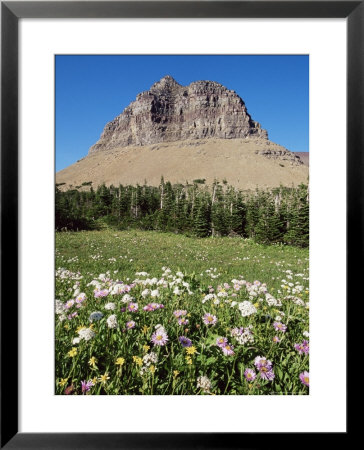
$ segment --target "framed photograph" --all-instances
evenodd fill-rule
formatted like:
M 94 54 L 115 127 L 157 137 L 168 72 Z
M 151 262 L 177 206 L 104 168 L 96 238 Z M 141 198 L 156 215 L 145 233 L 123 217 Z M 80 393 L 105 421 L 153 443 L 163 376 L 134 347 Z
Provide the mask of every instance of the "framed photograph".
M 363 3 L 342 1 L 120 2 L 8 2 L 1 3 L 2 50 L 1 137 L 1 446 L 5 448 L 126 448 L 165 447 L 237 448 L 255 446 L 255 439 L 271 440 L 274 434 L 300 433 L 304 441 L 312 433 L 339 433 L 339 438 L 347 438 L 347 306 L 361 272 L 362 226 L 362 184 L 363 106 Z

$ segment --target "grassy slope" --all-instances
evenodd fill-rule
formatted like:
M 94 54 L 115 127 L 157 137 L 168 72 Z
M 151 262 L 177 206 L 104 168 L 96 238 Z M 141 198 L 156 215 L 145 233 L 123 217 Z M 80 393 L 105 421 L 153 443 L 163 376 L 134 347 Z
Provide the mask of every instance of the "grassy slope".
M 66 183 L 61 189 L 65 189 L 71 185 L 74 187 L 86 182 L 92 181 L 94 189 L 104 182 L 108 185 L 131 184 L 131 185 L 142 184 L 146 181 L 148 185 L 159 186 L 162 174 L 165 180 L 174 183 L 182 183 L 191 182 L 195 179 L 206 179 L 206 184 L 211 185 L 215 178 L 221 181 L 225 179 L 232 185 L 241 189 L 254 189 L 258 187 L 275 187 L 281 185 L 290 186 L 308 182 L 309 167 L 305 165 L 292 166 L 290 162 L 283 159 L 271 159 L 255 153 L 262 150 L 286 150 L 273 142 L 262 140 L 249 140 L 239 139 L 223 140 L 210 139 L 205 141 L 183 141 L 157 144 L 143 147 L 129 147 L 91 154 L 56 174 L 56 183 Z
M 308 250 L 285 246 L 264 246 L 239 238 L 213 238 L 201 239 L 166 233 L 135 231 L 116 231 L 107 230 L 101 231 L 74 233 L 56 233 L 57 262 L 56 267 L 62 267 L 76 271 L 79 270 L 84 274 L 88 272 L 95 276 L 108 270 L 112 273 L 118 269 L 117 277 L 123 280 L 135 278 L 135 272 L 142 271 L 147 271 L 153 276 L 160 276 L 163 266 L 169 267 L 174 271 L 178 269 L 187 274 L 194 272 L 198 274 L 207 269 L 216 268 L 221 275 L 216 281 L 223 282 L 230 282 L 232 278 L 242 275 L 247 281 L 257 280 L 267 283 L 268 288 L 280 289 L 281 279 L 285 277 L 285 270 L 291 270 L 295 273 L 307 273 L 308 267 Z M 115 257 L 116 261 L 108 260 Z M 211 284 L 216 284 L 211 279 Z

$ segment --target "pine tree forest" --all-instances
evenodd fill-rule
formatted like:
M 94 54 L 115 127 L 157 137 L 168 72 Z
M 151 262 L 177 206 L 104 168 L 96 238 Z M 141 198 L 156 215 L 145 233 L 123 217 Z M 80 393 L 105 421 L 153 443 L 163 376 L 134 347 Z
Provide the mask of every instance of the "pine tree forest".
M 212 186 L 205 185 L 205 180 L 195 180 L 191 183 L 173 185 L 162 177 L 159 187 L 145 185 L 109 186 L 101 185 L 95 190 L 90 182 L 63 192 L 56 184 L 55 205 L 55 224 L 57 230 L 83 230 L 98 229 L 108 226 L 120 229 L 137 229 L 179 233 L 201 237 L 234 236 L 254 239 L 257 243 L 266 244 L 282 243 L 306 248 L 309 243 L 309 191 L 307 185 L 302 184 L 297 187 L 279 187 L 271 189 L 257 189 L 253 191 L 240 191 L 225 182 L 215 181 Z

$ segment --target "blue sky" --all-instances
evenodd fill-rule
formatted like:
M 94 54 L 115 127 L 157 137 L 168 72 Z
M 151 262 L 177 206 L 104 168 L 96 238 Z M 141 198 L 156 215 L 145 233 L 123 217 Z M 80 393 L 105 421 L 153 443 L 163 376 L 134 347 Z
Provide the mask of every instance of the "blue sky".
M 174 77 L 179 84 L 186 85 L 198 80 L 209 80 L 218 82 L 235 91 L 245 102 L 249 114 L 267 130 L 269 139 L 293 151 L 309 151 L 309 55 L 206 55 L 172 56 L 134 55 L 130 56 L 116 55 L 56 55 L 56 171 L 61 170 L 86 155 L 90 146 L 98 140 L 106 123 L 121 113 L 126 106 L 142 91 L 149 89 L 152 84 L 168 74 Z

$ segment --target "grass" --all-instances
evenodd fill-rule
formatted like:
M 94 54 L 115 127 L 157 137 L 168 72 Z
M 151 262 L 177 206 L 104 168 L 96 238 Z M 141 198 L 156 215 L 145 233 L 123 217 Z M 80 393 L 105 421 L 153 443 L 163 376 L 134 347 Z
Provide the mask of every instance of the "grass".
M 198 239 L 170 233 L 159 233 L 151 231 L 105 231 L 56 233 L 56 267 L 63 267 L 72 270 L 97 274 L 117 270 L 122 274 L 124 280 L 128 278 L 133 279 L 137 271 L 145 271 L 154 276 L 159 276 L 162 266 L 170 267 L 174 271 L 180 270 L 185 273 L 199 273 L 210 268 L 217 268 L 224 279 L 243 275 L 246 280 L 253 281 L 257 279 L 267 283 L 268 287 L 279 288 L 281 284 L 279 280 L 285 270 L 289 269 L 295 272 L 300 272 L 308 269 L 308 250 L 283 245 L 265 246 L 257 244 L 252 241 L 239 238 L 214 238 Z M 109 261 L 113 257 L 117 261 Z

